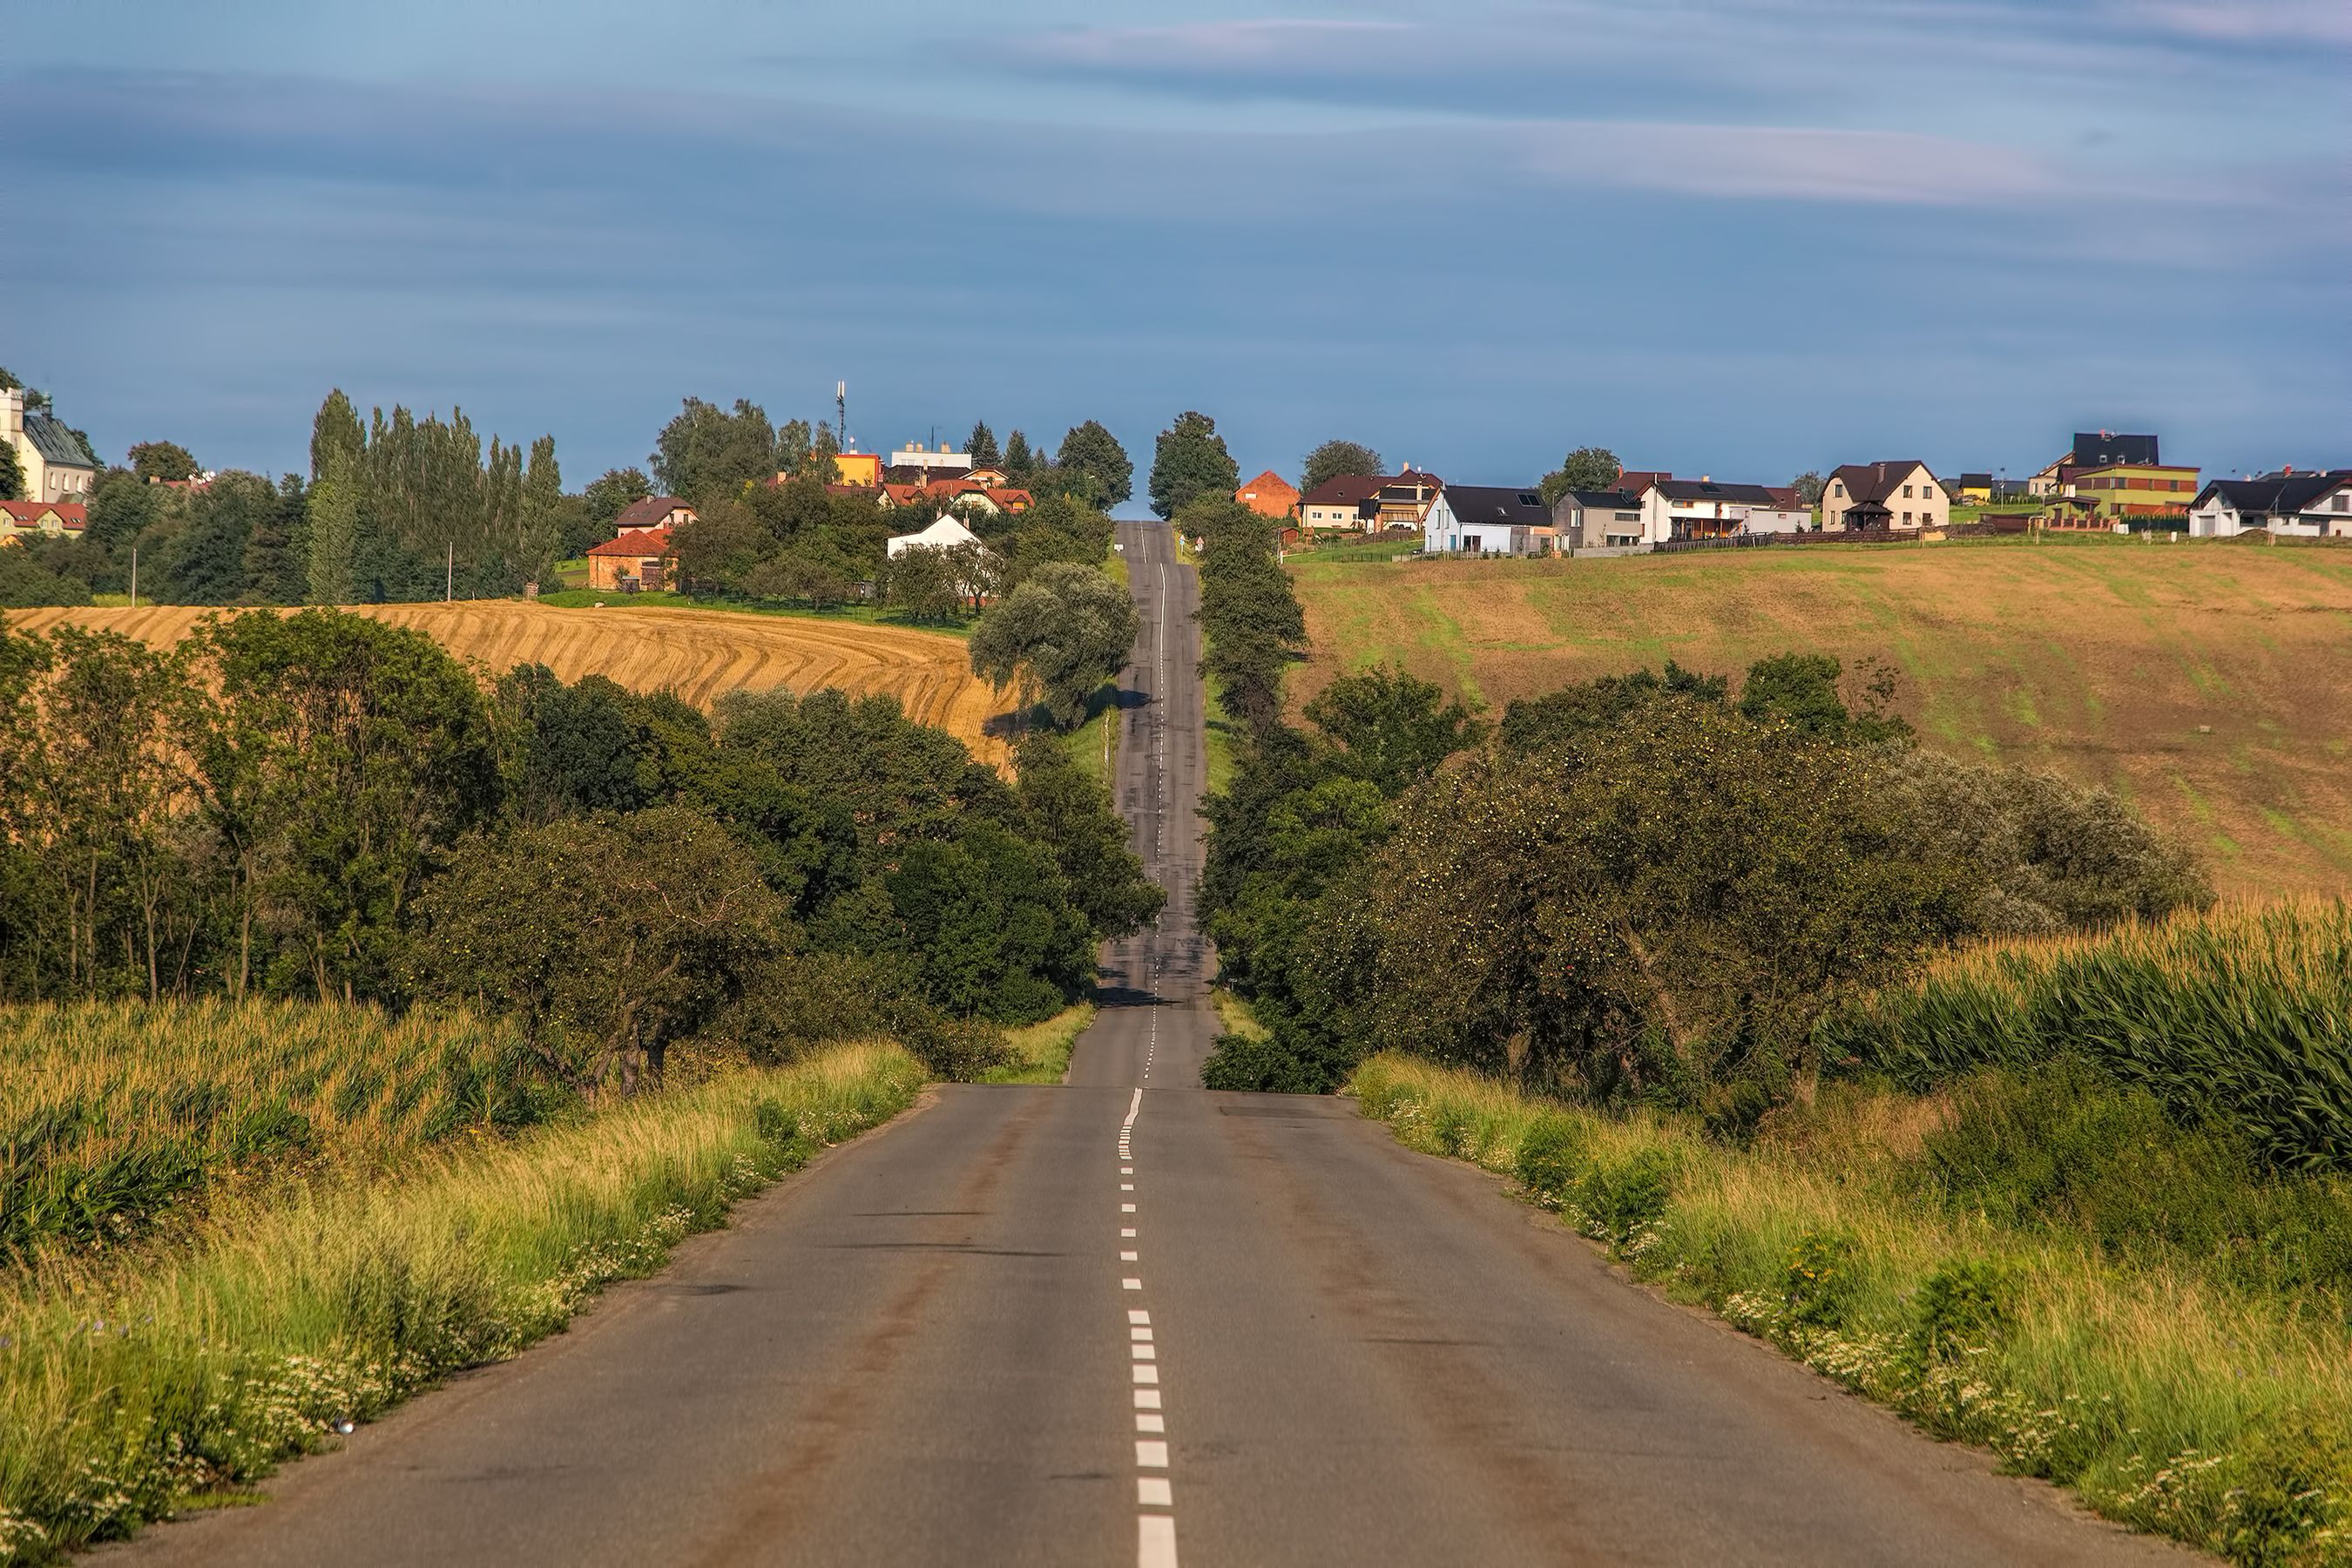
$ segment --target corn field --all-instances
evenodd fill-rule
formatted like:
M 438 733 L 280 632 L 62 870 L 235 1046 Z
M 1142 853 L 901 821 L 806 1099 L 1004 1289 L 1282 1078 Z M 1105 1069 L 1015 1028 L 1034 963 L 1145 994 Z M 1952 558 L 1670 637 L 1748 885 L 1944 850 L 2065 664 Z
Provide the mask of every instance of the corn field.
M 34 1005 L 0 1009 L 0 1259 L 22 1260 L 42 1242 L 73 1244 L 124 1237 L 231 1173 L 305 1157 L 356 1166 L 478 1129 L 509 1129 L 547 1120 L 570 1098 L 539 1076 L 512 1029 L 465 1016 L 394 1018 L 368 1006 L 217 1000 L 153 1004 Z
M 2264 905 L 2240 904 L 2096 935 L 2004 942 L 1960 952 L 1822 1021 L 1816 1037 L 1827 1070 L 1880 1072 L 1916 1090 L 1981 1066 L 2024 1067 L 2073 1052 L 2154 1095 L 2183 1124 L 2210 1123 L 2240 1135 L 2274 1168 L 2311 1169 L 2352 1167 L 2352 907 L 2343 900 L 2300 900 Z

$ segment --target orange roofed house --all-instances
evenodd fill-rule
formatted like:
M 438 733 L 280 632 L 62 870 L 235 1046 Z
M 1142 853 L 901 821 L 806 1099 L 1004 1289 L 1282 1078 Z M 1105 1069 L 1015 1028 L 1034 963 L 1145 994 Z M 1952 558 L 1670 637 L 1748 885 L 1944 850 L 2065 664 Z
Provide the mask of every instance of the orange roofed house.
M 674 529 L 698 520 L 692 507 L 675 497 L 650 497 L 630 503 L 615 518 L 616 537 L 591 547 L 587 553 L 590 589 L 600 591 L 656 591 L 667 585 L 675 576 Z
M 87 508 L 79 502 L 0 501 L 0 543 L 14 543 L 26 537 L 80 537 L 87 524 Z
M 1296 514 L 1301 500 L 1300 492 L 1271 469 L 1241 485 L 1234 493 L 1235 500 L 1262 517 L 1286 519 Z

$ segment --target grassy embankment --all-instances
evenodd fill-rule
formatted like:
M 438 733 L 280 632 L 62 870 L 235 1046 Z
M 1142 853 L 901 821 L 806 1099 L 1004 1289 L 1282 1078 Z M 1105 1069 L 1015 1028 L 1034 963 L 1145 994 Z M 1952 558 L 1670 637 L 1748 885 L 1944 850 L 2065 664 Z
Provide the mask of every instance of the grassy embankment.
M 661 591 L 625 594 L 615 591 L 593 591 L 583 587 L 541 594 L 535 602 L 559 608 L 628 607 L 699 610 L 813 620 L 841 625 L 887 626 L 968 639 L 973 623 L 967 621 L 940 623 L 914 621 L 894 607 L 865 604 L 845 605 L 821 609 L 807 606 Z
M 2105 1516 L 2257 1564 L 2352 1562 L 2352 912 L 2338 903 L 2222 910 L 2115 937 L 2012 943 L 1948 960 L 1835 1021 L 1823 1043 L 1856 1076 L 1772 1115 L 1748 1148 L 1727 1147 L 1680 1118 L 1607 1115 L 1521 1094 L 1488 1079 L 1391 1055 L 1365 1063 L 1352 1085 L 1363 1109 L 1412 1145 L 1502 1172 L 1669 1296 L 1702 1304 L 1939 1436 L 1989 1447 L 2012 1469 L 2068 1484 Z
M 1932 747 L 2037 768 L 2113 788 L 2210 856 L 2224 893 L 2338 892 L 2352 879 L 2352 552 L 2074 535 L 1878 547 L 1834 546 L 1607 560 L 1369 562 L 1302 553 L 1291 565 L 1314 645 L 1309 665 L 1289 687 L 1295 707 L 1340 671 L 1389 661 L 1496 707 L 1580 680 L 1674 659 L 1705 671 L 1735 672 L 1762 655 L 1794 650 L 1888 660 L 1902 675 L 1899 706 Z
M 986 1072 L 979 1081 L 992 1084 L 1060 1084 L 1066 1073 L 1076 1039 L 1093 1022 L 1097 1009 L 1092 1002 L 1082 1002 L 1039 1024 L 1005 1031 L 1012 1059 Z
M 597 1110 L 528 1082 L 515 1042 L 497 1026 L 467 1021 L 391 1023 L 367 1009 L 215 1004 L 164 1010 L 101 1006 L 12 1011 L 0 1026 L 0 1151 L 10 1192 L 39 1196 L 16 1263 L 0 1279 L 0 1562 L 39 1562 L 184 1507 L 240 1500 L 268 1469 L 460 1367 L 501 1358 L 561 1328 L 608 1282 L 653 1271 L 682 1236 L 722 1223 L 728 1205 L 911 1103 L 922 1069 L 896 1046 L 845 1047 L 784 1069 L 730 1071 Z

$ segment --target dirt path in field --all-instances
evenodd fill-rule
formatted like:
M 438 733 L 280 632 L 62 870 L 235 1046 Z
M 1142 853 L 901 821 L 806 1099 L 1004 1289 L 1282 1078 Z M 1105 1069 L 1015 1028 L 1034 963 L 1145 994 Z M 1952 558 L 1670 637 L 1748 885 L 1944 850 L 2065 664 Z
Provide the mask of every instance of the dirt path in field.
M 564 609 L 516 601 L 362 606 L 354 612 L 428 633 L 454 654 L 499 674 L 520 663 L 542 662 L 568 681 L 596 672 L 640 692 L 667 687 L 699 705 L 732 689 L 765 690 L 782 687 L 803 693 L 828 688 L 895 696 L 912 718 L 956 734 L 982 759 L 1002 765 L 1008 749 L 983 727 L 1008 705 L 970 672 L 965 643 L 944 635 L 861 622 L 627 605 Z M 163 647 L 179 642 L 209 610 L 174 605 L 138 608 L 31 609 L 7 612 L 9 625 L 30 631 L 66 624 L 115 630 Z

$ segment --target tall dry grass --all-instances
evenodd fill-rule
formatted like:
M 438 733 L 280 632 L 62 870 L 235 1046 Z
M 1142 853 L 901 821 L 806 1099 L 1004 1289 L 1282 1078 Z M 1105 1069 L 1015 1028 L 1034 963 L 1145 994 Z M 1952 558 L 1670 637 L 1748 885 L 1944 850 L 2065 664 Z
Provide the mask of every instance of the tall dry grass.
M 0 1008 L 0 1262 L 25 1262 L 43 1246 L 121 1238 L 226 1178 L 291 1160 L 321 1160 L 356 1170 L 473 1131 L 509 1131 L 547 1121 L 572 1105 L 572 1095 L 539 1071 L 512 1027 L 469 1016 L 415 1014 L 396 1020 L 372 1007 L 212 999 L 189 1002 L 36 1005 Z
M 1823 1023 L 1819 1037 L 1826 1064 L 1884 1073 L 1916 1090 L 1986 1066 L 2022 1068 L 2071 1053 L 2152 1094 L 2180 1122 L 2225 1125 L 2280 1169 L 2341 1168 L 2352 1163 L 2352 906 L 2340 900 L 2303 899 L 2263 905 L 2233 904 L 2099 934 L 1999 942 L 1944 958 L 1909 984 L 1887 987 Z
M 194 1233 L 165 1246 L 82 1251 L 0 1281 L 0 1563 L 45 1562 L 79 1545 L 124 1534 L 194 1493 L 232 1491 L 458 1367 L 502 1358 L 560 1327 L 607 1282 L 652 1271 L 680 1237 L 720 1223 L 730 1203 L 802 1164 L 818 1149 L 884 1121 L 910 1103 L 924 1079 L 920 1065 L 895 1045 L 845 1046 L 786 1069 L 734 1072 L 500 1141 L 462 1140 L 416 1147 L 380 1180 L 350 1180 L 329 1168 L 214 1203 Z

